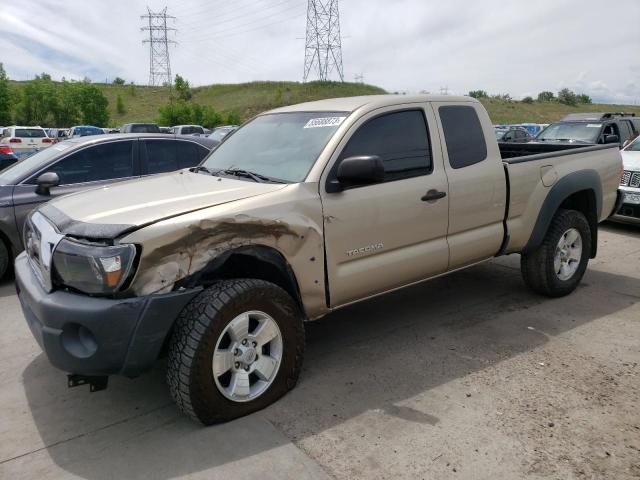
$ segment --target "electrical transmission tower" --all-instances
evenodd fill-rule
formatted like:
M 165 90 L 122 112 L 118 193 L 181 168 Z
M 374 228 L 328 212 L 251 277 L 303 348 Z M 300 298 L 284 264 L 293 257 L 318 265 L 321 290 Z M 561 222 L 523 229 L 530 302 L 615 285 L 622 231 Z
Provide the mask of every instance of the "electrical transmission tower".
M 338 0 L 308 0 L 306 35 L 305 58 L 303 81 L 307 81 L 312 70 L 317 74 L 318 79 L 324 81 L 328 80 L 335 71 L 340 81 L 344 81 L 341 45 L 340 23 L 339 16 Z
M 166 7 L 158 13 L 154 13 L 147 7 L 148 14 L 140 16 L 145 22 L 146 26 L 142 27 L 140 31 L 149 31 L 149 37 L 142 42 L 150 44 L 150 58 L 149 85 L 153 86 L 160 85 L 172 85 L 172 80 L 169 51 L 169 46 L 175 44 L 175 41 L 168 39 L 168 32 L 177 30 L 167 26 L 167 19 L 175 19 L 175 17 L 168 15 Z

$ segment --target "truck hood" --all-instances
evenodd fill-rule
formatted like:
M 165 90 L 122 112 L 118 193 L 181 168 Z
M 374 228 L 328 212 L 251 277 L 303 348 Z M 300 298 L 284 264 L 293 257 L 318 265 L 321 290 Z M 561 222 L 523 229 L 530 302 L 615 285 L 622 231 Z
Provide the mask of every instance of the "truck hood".
M 634 171 L 640 171 L 640 151 L 622 151 L 621 154 L 622 154 L 624 169 Z
M 194 173 L 184 170 L 178 172 L 119 183 L 66 196 L 52 201 L 40 208 L 40 212 L 51 220 L 61 233 L 95 239 L 114 238 L 125 233 L 161 220 L 189 212 L 271 192 L 284 188 L 283 184 L 258 183 L 231 178 L 210 176 L 204 173 Z

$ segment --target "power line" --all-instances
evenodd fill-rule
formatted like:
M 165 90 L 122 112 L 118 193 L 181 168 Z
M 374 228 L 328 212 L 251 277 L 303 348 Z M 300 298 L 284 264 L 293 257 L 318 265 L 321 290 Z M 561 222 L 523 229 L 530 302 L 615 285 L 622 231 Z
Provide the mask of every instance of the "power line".
M 201 18 L 192 22 L 181 23 L 181 26 L 185 26 L 198 29 L 203 28 L 207 30 L 211 30 L 221 25 L 237 20 L 245 19 L 250 16 L 249 12 L 243 12 L 242 14 L 229 16 L 228 14 L 236 13 L 250 8 L 252 12 L 261 15 L 266 11 L 279 7 L 286 4 L 298 4 L 295 6 L 303 6 L 303 0 L 283 0 L 277 3 L 273 3 L 263 6 L 258 6 L 254 4 L 250 5 L 241 6 L 235 9 L 228 11 L 216 16 L 213 20 L 206 18 Z
M 319 80 L 327 81 L 335 70 L 340 81 L 344 82 L 339 15 L 338 0 L 308 0 L 307 9 L 306 43 L 305 48 L 305 57 L 303 81 L 307 82 L 312 69 L 316 73 Z
M 142 27 L 141 31 L 148 31 L 149 35 L 148 39 L 143 40 L 143 44 L 148 43 L 150 47 L 150 62 L 149 85 L 153 86 L 160 85 L 171 85 L 172 81 L 169 51 L 169 46 L 177 42 L 168 39 L 168 32 L 177 30 L 167 26 L 167 19 L 175 19 L 175 17 L 167 15 L 167 7 L 157 13 L 152 12 L 147 6 L 148 14 L 140 17 L 148 22 L 147 26 Z
M 275 16 L 279 16 L 290 11 L 300 8 L 303 5 L 297 4 L 297 5 L 266 15 L 254 19 L 240 24 L 231 25 L 219 30 L 207 33 L 201 33 L 192 37 L 191 40 L 204 40 L 223 36 L 232 36 L 244 32 L 241 30 L 237 30 L 249 26 L 262 22 L 265 20 Z M 272 23 L 278 23 L 287 19 L 281 19 Z M 244 31 L 250 31 L 256 28 L 252 28 Z M 301 15 L 301 12 L 295 16 Z M 268 24 L 264 26 L 270 25 Z

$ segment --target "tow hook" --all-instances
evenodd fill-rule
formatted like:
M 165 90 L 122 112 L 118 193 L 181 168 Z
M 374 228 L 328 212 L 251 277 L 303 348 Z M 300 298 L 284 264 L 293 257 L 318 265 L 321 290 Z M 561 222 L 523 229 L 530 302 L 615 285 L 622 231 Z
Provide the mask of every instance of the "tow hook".
M 68 379 L 68 387 L 71 388 L 89 384 L 90 388 L 90 392 L 96 392 L 107 389 L 108 383 L 108 376 L 89 376 L 74 374 L 67 375 Z

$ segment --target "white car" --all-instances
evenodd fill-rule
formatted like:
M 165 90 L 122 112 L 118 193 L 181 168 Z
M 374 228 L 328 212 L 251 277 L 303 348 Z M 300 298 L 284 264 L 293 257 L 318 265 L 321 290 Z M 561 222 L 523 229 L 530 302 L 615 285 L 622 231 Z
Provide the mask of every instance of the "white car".
M 623 166 L 624 172 L 621 181 L 619 189 L 623 197 L 621 206 L 617 214 L 611 219 L 623 222 L 640 224 L 640 137 L 638 137 L 626 146 L 621 152 L 623 160 Z
M 178 135 L 191 135 L 198 134 L 203 135 L 205 132 L 203 127 L 198 125 L 178 125 L 170 128 L 168 132 Z
M 1 131 L 0 140 L 0 146 L 10 146 L 17 158 L 21 158 L 53 145 L 52 139 L 48 137 L 44 129 L 38 126 L 31 126 L 27 127 L 21 126 L 4 127 Z

